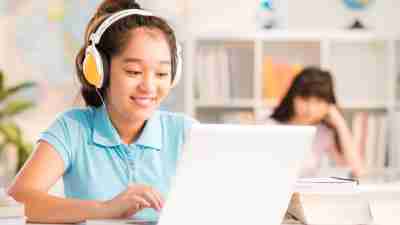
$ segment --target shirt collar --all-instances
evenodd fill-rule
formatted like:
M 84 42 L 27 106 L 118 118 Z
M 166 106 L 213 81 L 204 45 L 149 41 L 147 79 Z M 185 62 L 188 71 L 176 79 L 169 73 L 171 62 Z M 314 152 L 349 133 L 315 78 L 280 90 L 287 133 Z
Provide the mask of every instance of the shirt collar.
M 119 145 L 123 144 L 123 143 L 117 131 L 113 125 L 112 124 L 107 112 L 106 108 L 103 104 L 102 106 L 95 108 L 94 109 L 93 140 L 96 144 L 102 145 L 108 147 L 116 146 Z
M 160 115 L 158 111 L 155 111 L 149 119 L 147 120 L 145 125 L 136 143 L 138 145 L 151 148 L 158 150 L 162 150 L 162 128 L 161 119 Z
M 94 122 L 93 141 L 97 144 L 109 147 L 116 146 L 124 144 L 123 143 L 117 131 L 111 122 L 107 112 L 106 107 L 103 105 L 94 109 Z M 146 147 L 152 148 L 158 150 L 162 150 L 162 131 L 161 120 L 159 112 L 155 111 L 151 117 L 147 120 L 143 129 L 138 139 L 134 144 L 140 145 Z

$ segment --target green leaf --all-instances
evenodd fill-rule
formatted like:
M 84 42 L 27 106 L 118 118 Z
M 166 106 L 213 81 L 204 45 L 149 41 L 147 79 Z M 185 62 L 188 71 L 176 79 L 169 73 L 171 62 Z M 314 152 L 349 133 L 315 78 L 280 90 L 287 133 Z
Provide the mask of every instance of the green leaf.
M 6 142 L 10 142 L 14 144 L 15 145 L 20 145 L 21 143 L 21 136 L 22 136 L 20 128 L 14 123 L 12 122 L 10 122 L 6 124 L 0 124 L 0 132 L 4 137 Z
M 0 70 L 0 92 L 2 92 L 4 88 L 4 75 L 3 71 Z
M 22 139 L 22 134 L 21 130 L 18 126 L 18 125 L 12 122 L 10 122 L 6 124 L 0 124 L 0 134 L 3 135 L 4 139 L 4 143 L 1 144 L 0 147 L 10 144 L 15 146 L 17 150 L 18 158 L 18 163 L 17 168 L 18 170 L 23 166 L 25 162 L 29 157 L 33 149 L 33 145 L 30 143 L 24 142 Z
M 4 142 L 0 144 L 0 152 L 2 152 L 2 151 L 8 143 L 9 142 L 5 141 Z
M 7 88 L 5 85 L 6 76 L 0 69 L 0 143 L 0 151 L 7 145 L 11 145 L 15 146 L 18 154 L 18 170 L 20 169 L 28 158 L 33 149 L 33 145 L 24 141 L 21 129 L 12 121 L 12 117 L 17 114 L 26 110 L 34 105 L 32 101 L 25 101 L 20 99 L 16 100 L 12 99 L 8 100 L 9 97 L 22 91 L 29 88 L 33 87 L 37 84 L 29 81 L 21 83 Z M 6 123 L 4 119 L 6 119 Z
M 30 108 L 35 105 L 32 103 L 34 102 L 22 100 L 17 100 L 15 101 L 9 102 L 4 108 L 0 110 L 0 117 L 8 117 L 13 116 Z
M 30 82 L 24 82 L 15 86 L 5 89 L 4 88 L 0 89 L 0 101 L 2 101 L 8 97 L 14 94 L 19 92 L 19 91 L 33 87 L 37 84 L 33 82 L 28 81 Z

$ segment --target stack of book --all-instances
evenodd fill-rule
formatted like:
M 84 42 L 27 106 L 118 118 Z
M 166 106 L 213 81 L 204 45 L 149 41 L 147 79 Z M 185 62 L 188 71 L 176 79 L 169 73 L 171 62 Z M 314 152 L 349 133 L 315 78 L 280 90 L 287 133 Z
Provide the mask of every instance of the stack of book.
M 387 114 L 382 113 L 370 112 L 358 112 L 354 114 L 352 121 L 352 129 L 355 141 L 360 154 L 363 160 L 365 166 L 367 170 L 372 170 L 381 169 L 385 168 L 387 162 L 388 146 L 388 118 Z
M 198 68 L 194 78 L 196 91 L 196 97 L 201 101 L 209 104 L 224 103 L 228 102 L 232 99 L 249 99 L 253 97 L 253 78 L 254 54 L 252 45 L 245 45 L 238 48 L 234 46 L 207 45 L 199 48 L 197 54 Z
M 3 225 L 22 225 L 26 224 L 26 220 L 24 210 L 24 205 L 19 203 L 9 196 L 3 188 L 1 188 L 0 191 L 0 224 Z
M 303 178 L 296 181 L 294 194 L 293 194 L 286 214 L 285 219 L 293 219 L 303 224 L 317 224 L 321 225 L 328 224 L 344 225 L 357 224 L 369 224 L 372 220 L 368 202 L 362 195 L 358 188 L 357 182 L 348 179 L 334 178 Z

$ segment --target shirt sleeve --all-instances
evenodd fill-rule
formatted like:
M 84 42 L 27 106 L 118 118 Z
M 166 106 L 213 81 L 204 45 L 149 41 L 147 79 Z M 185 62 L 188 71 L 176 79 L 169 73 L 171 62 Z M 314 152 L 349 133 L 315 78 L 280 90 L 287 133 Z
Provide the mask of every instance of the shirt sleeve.
M 60 156 L 64 162 L 64 172 L 68 170 L 71 166 L 73 156 L 71 135 L 70 134 L 71 130 L 69 129 L 67 121 L 65 115 L 62 115 L 53 122 L 48 129 L 41 133 L 38 141 L 45 141 L 51 145 L 54 149 Z
M 336 148 L 335 135 L 333 130 L 325 126 L 321 125 L 317 131 L 318 133 L 319 131 L 319 139 L 320 137 L 319 144 L 319 148 L 326 152 L 334 151 Z

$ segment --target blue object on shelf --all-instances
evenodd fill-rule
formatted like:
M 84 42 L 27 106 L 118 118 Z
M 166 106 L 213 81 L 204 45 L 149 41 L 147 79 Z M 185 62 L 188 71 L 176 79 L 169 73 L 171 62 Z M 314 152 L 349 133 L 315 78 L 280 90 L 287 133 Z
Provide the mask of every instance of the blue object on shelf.
M 374 1 L 372 0 L 343 0 L 343 1 L 347 7 L 353 10 L 363 10 Z
M 260 7 L 265 10 L 273 10 L 272 1 L 270 0 L 261 0 L 260 3 Z

